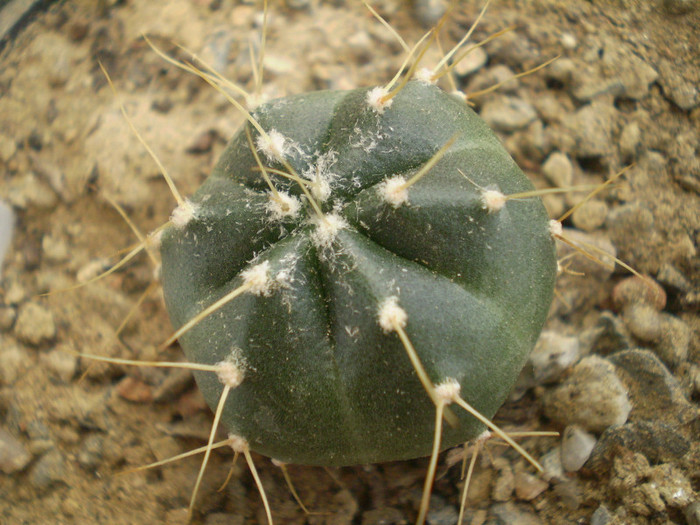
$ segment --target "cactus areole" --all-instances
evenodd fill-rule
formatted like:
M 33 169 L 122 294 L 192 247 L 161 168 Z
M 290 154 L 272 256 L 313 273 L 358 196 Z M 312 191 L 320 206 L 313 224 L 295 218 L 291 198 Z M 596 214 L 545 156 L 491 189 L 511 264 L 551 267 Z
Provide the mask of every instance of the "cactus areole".
M 383 108 L 372 106 L 371 89 L 314 92 L 275 100 L 258 107 L 252 115 L 266 134 L 249 124 L 232 139 L 210 176 L 190 199 L 192 216 L 170 223 L 162 238 L 163 285 L 167 309 L 176 328 L 241 286 L 244 291 L 193 326 L 179 338 L 189 361 L 208 364 L 231 362 L 243 373 L 241 382 L 229 392 L 220 420 L 229 431 L 246 439 L 252 450 L 286 463 L 338 466 L 429 456 L 434 439 L 435 407 L 420 381 L 398 334 L 380 326 L 379 309 L 391 297 L 406 312 L 405 331 L 434 385 L 451 378 L 460 382 L 462 398 L 490 418 L 508 395 L 542 327 L 552 298 L 556 264 L 548 217 L 539 198 L 506 199 L 495 209 L 486 205 L 488 189 L 509 195 L 534 189 L 485 123 L 461 100 L 428 83 L 411 81 Z M 453 446 L 478 436 L 486 428 L 465 412 L 457 409 L 458 425 L 444 425 L 442 446 Z M 210 406 L 216 407 L 224 387 L 217 373 L 195 372 L 196 380 Z M 422 178 L 409 187 L 401 186 L 454 137 L 454 142 Z M 255 271 L 263 278 L 246 287 Z M 274 188 L 264 179 L 261 163 Z

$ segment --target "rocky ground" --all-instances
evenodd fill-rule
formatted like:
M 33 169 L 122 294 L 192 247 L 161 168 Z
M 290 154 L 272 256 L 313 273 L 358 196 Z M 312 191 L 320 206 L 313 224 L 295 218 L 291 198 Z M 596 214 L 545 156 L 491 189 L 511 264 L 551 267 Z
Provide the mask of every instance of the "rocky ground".
M 174 0 L 170 2 L 67 0 L 39 16 L 0 53 L 0 198 L 16 211 L 16 231 L 3 268 L 0 311 L 0 523 L 182 523 L 200 460 L 193 457 L 161 469 L 117 475 L 123 471 L 203 445 L 212 419 L 187 371 L 135 368 L 91 362 L 75 352 L 141 359 L 150 359 L 171 330 L 157 290 L 149 294 L 117 338 L 117 329 L 153 280 L 153 263 L 145 256 L 100 281 L 72 291 L 45 296 L 105 270 L 138 239 L 110 203 L 116 200 L 143 233 L 166 221 L 174 203 L 158 169 L 120 115 L 119 100 L 185 195 L 195 190 L 242 119 L 226 100 L 202 81 L 168 65 L 140 38 L 144 32 L 168 52 L 177 53 L 173 41 L 193 50 L 230 79 L 251 86 L 250 46 L 258 47 L 262 15 L 253 3 L 222 0 Z M 495 419 L 508 430 L 558 430 L 561 438 L 528 438 L 522 442 L 547 468 L 540 477 L 512 450 L 492 445 L 477 463 L 465 522 L 473 524 L 700 524 L 700 345 L 698 341 L 700 194 L 700 1 L 618 0 L 495 0 L 474 36 L 475 41 L 512 24 L 516 28 L 472 55 L 456 70 L 458 87 L 469 93 L 505 80 L 500 90 L 472 99 L 477 109 L 538 187 L 598 184 L 632 163 L 619 182 L 565 220 L 565 235 L 604 248 L 654 280 L 649 287 L 619 266 L 613 270 L 580 256 L 569 258 L 563 273 L 545 330 L 511 398 Z M 291 0 L 272 9 L 263 92 L 270 97 L 324 88 L 348 88 L 387 82 L 402 61 L 402 49 L 359 2 Z M 290 495 L 279 469 L 255 456 L 278 523 L 411 523 L 415 518 L 427 460 L 328 470 L 290 466 L 297 490 L 314 515 L 305 516 Z M 262 506 L 251 476 L 239 463 L 224 491 L 216 492 L 228 473 L 231 453 L 214 453 L 199 498 L 195 522 L 209 524 L 265 522 Z M 464 449 L 443 454 L 428 521 L 434 524 L 455 524 L 459 505 L 460 464 Z M 396 0 L 382 0 L 373 4 L 410 44 L 417 41 L 433 15 Z M 462 2 L 445 27 L 443 45 L 460 38 L 479 13 L 480 3 Z M 544 198 L 552 217 L 558 217 L 582 196 L 572 193 Z M 550 67 L 518 80 L 512 76 L 561 54 Z M 112 94 L 99 68 L 99 59 L 113 77 L 119 96 Z M 179 359 L 175 346 L 161 359 Z

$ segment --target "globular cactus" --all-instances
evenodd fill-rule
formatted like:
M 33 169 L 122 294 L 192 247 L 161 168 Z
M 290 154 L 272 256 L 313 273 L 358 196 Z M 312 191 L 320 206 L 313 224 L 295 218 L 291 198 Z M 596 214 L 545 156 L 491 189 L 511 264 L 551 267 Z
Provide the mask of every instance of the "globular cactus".
M 389 97 L 381 88 L 309 93 L 275 100 L 258 107 L 247 124 L 228 145 L 212 174 L 192 197 L 177 208 L 162 236 L 162 279 L 167 308 L 190 362 L 229 365 L 226 373 L 194 372 L 207 402 L 215 408 L 225 392 L 220 421 L 258 453 L 289 463 L 341 466 L 429 456 L 436 432 L 434 386 L 455 385 L 466 402 L 490 419 L 506 398 L 542 327 L 552 297 L 556 268 L 555 251 L 547 214 L 539 198 L 507 198 L 534 189 L 485 123 L 460 99 L 427 82 L 413 80 Z M 443 449 L 479 436 L 485 426 L 466 412 L 456 409 L 442 436 Z

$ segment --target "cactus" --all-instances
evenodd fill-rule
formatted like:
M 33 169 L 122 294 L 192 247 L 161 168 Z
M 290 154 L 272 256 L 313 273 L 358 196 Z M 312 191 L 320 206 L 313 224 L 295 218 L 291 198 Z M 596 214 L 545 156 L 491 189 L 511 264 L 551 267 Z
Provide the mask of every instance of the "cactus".
M 389 96 L 382 88 L 316 92 L 274 100 L 258 107 L 242 130 L 230 141 L 214 170 L 197 192 L 177 208 L 162 235 L 162 279 L 167 308 L 189 361 L 209 365 L 228 364 L 227 373 L 194 372 L 199 386 L 224 425 L 257 452 L 287 463 L 336 466 L 397 460 L 429 455 L 435 441 L 435 392 L 446 385 L 456 384 L 463 399 L 489 419 L 507 397 L 543 325 L 553 292 L 556 264 L 549 219 L 539 198 L 508 198 L 532 190 L 532 186 L 485 123 L 462 100 L 425 81 L 412 80 Z M 480 435 L 485 425 L 466 412 L 447 410 L 441 448 L 451 447 Z

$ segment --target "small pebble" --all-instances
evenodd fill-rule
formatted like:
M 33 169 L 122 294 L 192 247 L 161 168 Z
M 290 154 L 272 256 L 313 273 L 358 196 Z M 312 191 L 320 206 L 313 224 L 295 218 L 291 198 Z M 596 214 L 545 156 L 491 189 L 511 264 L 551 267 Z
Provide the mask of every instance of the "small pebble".
M 41 242 L 43 255 L 46 260 L 55 263 L 67 261 L 70 257 L 68 246 L 64 239 L 59 238 L 53 235 L 44 235 Z
M 483 525 L 487 523 L 488 514 L 487 510 L 483 509 L 479 509 L 465 508 L 464 513 L 462 524 L 465 525 Z M 489 525 L 493 522 L 489 521 L 488 523 Z
M 530 363 L 532 367 L 534 379 L 537 384 L 544 384 L 556 381 L 564 371 L 577 362 L 580 356 L 579 343 L 575 337 L 570 337 L 561 335 L 553 331 L 545 331 L 541 333 L 536 345 L 529 358 Z
M 8 306 L 0 306 L 0 331 L 9 331 L 12 327 L 16 319 L 17 314 L 15 308 Z
M 566 188 L 571 186 L 573 181 L 573 167 L 569 158 L 566 154 L 557 151 L 552 153 L 547 159 L 542 166 L 542 171 L 549 181 L 557 187 L 562 188 Z
M 684 515 L 686 519 L 688 525 L 700 525 L 700 501 L 696 501 L 688 505 L 684 510 Z
M 429 509 L 426 518 L 426 522 L 430 525 L 453 525 L 457 522 L 459 515 L 457 507 L 450 505 L 445 505 L 438 508 Z
M 86 468 L 93 468 L 99 465 L 103 455 L 104 445 L 104 436 L 94 432 L 85 438 L 78 452 L 77 458 L 80 465 Z
M 655 281 L 648 276 L 643 280 L 636 276 L 631 276 L 623 279 L 616 284 L 612 292 L 612 299 L 617 311 L 622 311 L 628 306 L 639 303 L 643 303 L 652 306 L 658 311 L 663 310 L 666 305 L 667 298 L 664 289 Z
M 609 511 L 604 505 L 600 505 L 593 514 L 590 521 L 590 525 L 608 525 L 613 517 Z
M 13 210 L 0 199 L 0 278 L 2 275 L 2 268 L 7 252 L 10 247 L 15 227 L 15 218 Z
M 54 448 L 45 453 L 36 463 L 32 468 L 30 472 L 29 479 L 30 484 L 35 488 L 41 490 L 45 490 L 58 483 L 64 481 L 65 477 L 66 463 L 64 458 L 60 452 Z
M 636 346 L 625 326 L 623 321 L 616 315 L 609 311 L 604 311 L 600 315 L 595 325 L 592 329 L 584 331 L 580 337 L 582 344 L 583 354 L 594 353 L 601 355 L 605 355 L 632 348 Z
M 567 86 L 570 84 L 573 74 L 577 67 L 576 63 L 572 60 L 567 58 L 560 58 L 547 67 L 544 74 L 549 78 L 555 80 L 563 86 Z
M 692 286 L 686 277 L 675 267 L 669 263 L 663 263 L 656 276 L 658 282 L 667 287 L 672 288 L 678 291 L 687 293 L 692 291 Z
M 569 509 L 574 510 L 580 507 L 583 496 L 582 490 L 575 478 L 567 479 L 554 485 L 554 491 L 560 502 Z
M 7 285 L 6 285 L 4 297 L 4 303 L 7 305 L 17 305 L 25 300 L 28 294 L 22 285 L 18 281 L 14 281 Z
M 583 358 L 572 370 L 564 382 L 557 387 L 545 393 L 543 399 L 545 415 L 564 425 L 577 424 L 592 432 L 601 432 L 609 426 L 624 424 L 630 412 L 631 407 L 626 390 L 616 375 L 614 365 L 601 357 L 593 355 Z
M 520 82 L 511 68 L 503 64 L 498 64 L 488 69 L 494 84 L 495 83 L 500 84 L 499 89 L 502 93 L 515 94 L 520 84 Z
M 515 474 L 514 485 L 515 483 L 515 493 L 518 499 L 525 501 L 530 501 L 534 499 L 544 492 L 549 487 L 548 483 L 538 477 L 524 471 L 520 471 Z
M 56 328 L 51 311 L 42 305 L 33 302 L 29 302 L 20 306 L 16 323 L 15 324 L 15 335 L 23 342 L 33 345 L 38 345 L 42 343 L 53 339 L 56 334 Z
M 700 366 L 692 365 L 691 367 L 690 376 L 693 382 L 693 386 L 694 394 L 700 394 Z
M 628 389 L 630 398 L 634 407 L 632 415 L 634 421 L 653 421 L 667 424 L 672 427 L 686 424 L 697 418 L 697 409 L 685 398 L 682 387 L 668 369 L 652 351 L 641 349 L 632 349 L 613 354 L 607 358 L 616 365 L 618 374 Z
M 660 315 L 661 321 L 660 325 L 661 333 L 660 338 L 657 344 L 654 348 L 655 352 L 666 365 L 672 368 L 676 368 L 688 358 L 689 350 L 692 336 L 692 332 L 689 326 L 681 319 L 670 314 L 662 313 Z
M 556 446 L 540 458 L 540 463 L 544 470 L 545 479 L 550 480 L 559 480 L 564 478 L 565 474 L 561 461 L 561 451 L 560 446 Z
M 468 487 L 468 500 L 473 504 L 477 504 L 481 502 L 489 500 L 490 492 L 494 475 L 493 469 L 487 468 L 489 469 L 477 470 L 475 471 Z
M 178 508 L 174 509 L 166 510 L 164 522 L 170 525 L 187 525 L 190 521 L 187 509 L 183 508 Z
M 7 189 L 6 199 L 8 203 L 20 209 L 36 208 L 46 210 L 54 210 L 58 199 L 56 195 L 49 185 L 40 179 L 33 172 L 29 172 L 11 179 Z
M 491 506 L 491 513 L 496 516 L 500 523 L 511 525 L 542 525 L 543 522 L 531 511 L 517 505 L 511 502 L 505 503 L 498 503 Z
M 40 420 L 33 420 L 27 426 L 26 431 L 30 439 L 29 448 L 30 451 L 33 455 L 38 456 L 46 453 L 46 452 L 55 448 L 55 443 L 50 430 L 44 422 Z
M 565 470 L 569 472 L 573 472 L 577 471 L 583 466 L 590 456 L 597 441 L 594 435 L 587 432 L 578 425 L 570 425 L 564 430 L 562 438 L 561 453 L 562 465 Z
M 53 376 L 67 383 L 74 377 L 78 366 L 78 357 L 66 346 L 62 346 L 40 356 L 40 360 Z
M 527 127 L 532 122 L 536 120 L 537 116 L 535 109 L 530 103 L 518 98 L 505 96 L 500 96 L 489 100 L 484 106 L 481 113 L 482 118 L 495 130 L 505 132 L 510 132 Z
M 488 57 L 486 53 L 482 47 L 477 47 L 469 51 L 457 64 L 454 69 L 456 74 L 461 77 L 465 77 L 478 71 L 486 64 Z M 471 45 L 468 41 L 463 48 L 466 49 Z
M 612 103 L 596 99 L 590 104 L 584 106 L 573 115 L 568 116 L 566 120 L 567 125 L 575 140 L 575 155 L 579 157 L 605 157 L 611 154 L 616 143 L 614 139 L 614 133 L 618 117 L 618 113 Z
M 153 397 L 151 386 L 139 379 L 130 376 L 126 376 L 120 381 L 116 387 L 116 391 L 119 396 L 129 401 L 139 403 L 146 403 L 152 401 Z
M 571 217 L 574 225 L 577 229 L 587 232 L 591 232 L 600 228 L 605 224 L 608 212 L 608 205 L 602 200 L 593 199 L 586 202 L 575 210 Z
M 620 135 L 619 143 L 620 151 L 624 157 L 632 158 L 636 156 L 641 142 L 641 131 L 638 122 L 631 122 L 624 127 Z
M 509 500 L 512 496 L 515 486 L 515 479 L 512 469 L 507 461 L 503 458 L 499 458 L 494 461 L 494 467 L 499 471 L 492 487 L 491 496 L 494 501 L 504 502 Z
M 16 345 L 4 343 L 0 349 L 0 385 L 11 385 L 27 370 L 31 367 L 33 363 L 28 353 Z
M 572 50 L 576 48 L 578 44 L 576 37 L 570 33 L 566 32 L 562 34 L 560 40 L 562 45 L 565 49 Z
M 424 27 L 431 28 L 438 22 L 445 12 L 448 4 L 442 0 L 414 0 L 414 9 L 416 18 Z
M 209 129 L 198 134 L 186 149 L 186 152 L 192 154 L 202 154 L 211 151 L 212 147 L 218 136 L 217 130 Z
M 22 443 L 11 434 L 0 427 L 0 471 L 7 475 L 22 470 L 28 465 L 32 458 L 32 456 Z
M 661 325 L 662 323 L 660 313 L 652 306 L 640 303 L 632 305 L 625 310 L 623 314 L 623 318 L 629 331 L 638 339 L 645 342 L 650 343 L 656 342 L 660 339 L 662 331 Z

